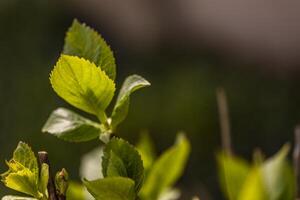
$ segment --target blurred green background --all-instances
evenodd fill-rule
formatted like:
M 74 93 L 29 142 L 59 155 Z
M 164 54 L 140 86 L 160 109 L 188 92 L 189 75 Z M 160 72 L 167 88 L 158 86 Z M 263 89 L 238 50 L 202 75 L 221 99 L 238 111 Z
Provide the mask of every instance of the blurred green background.
M 293 129 L 300 118 L 300 107 L 298 103 L 300 99 L 298 71 L 299 62 L 296 55 L 289 57 L 286 51 L 300 45 L 295 44 L 275 54 L 259 51 L 252 47 L 251 51 L 244 52 L 243 45 L 231 45 L 239 44 L 240 38 L 219 41 L 206 30 L 201 36 L 201 26 L 197 28 L 180 16 L 180 20 L 174 18 L 174 11 L 166 4 L 161 8 L 158 0 L 144 6 L 152 6 L 151 10 L 135 8 L 143 14 L 147 11 L 149 16 L 158 16 L 155 21 L 133 15 L 131 5 L 119 11 L 118 1 L 113 11 L 113 2 L 109 5 L 99 2 L 99 10 L 89 1 L 5 0 L 1 0 L 0 5 L 0 122 L 0 172 L 6 171 L 4 160 L 10 158 L 13 150 L 20 140 L 29 143 L 35 151 L 48 150 L 54 169 L 67 167 L 73 179 L 78 179 L 78 170 L 81 155 L 97 146 L 98 141 L 76 144 L 67 143 L 47 134 L 42 134 L 40 130 L 51 111 L 60 106 L 70 107 L 57 96 L 51 88 L 48 77 L 62 49 L 65 32 L 75 18 L 90 25 L 100 32 L 111 46 L 115 53 L 118 69 L 117 83 L 119 88 L 126 75 L 136 73 L 142 75 L 152 83 L 151 87 L 135 94 L 132 99 L 129 115 L 118 131 L 119 135 L 135 143 L 141 130 L 148 130 L 154 139 L 158 153 L 172 144 L 178 131 L 185 131 L 192 144 L 192 153 L 185 173 L 178 186 L 183 189 L 186 199 L 196 193 L 203 199 L 222 199 L 217 179 L 215 155 L 220 148 L 220 134 L 215 89 L 221 85 L 225 88 L 228 96 L 234 149 L 236 153 L 250 159 L 254 148 L 259 147 L 268 155 L 275 153 L 284 143 L 293 141 Z M 0 196 L 11 192 L 0 185 Z M 167 17 L 169 21 L 157 24 L 162 19 Z M 121 18 L 129 14 L 128 22 Z M 209 18 L 203 19 L 209 22 Z

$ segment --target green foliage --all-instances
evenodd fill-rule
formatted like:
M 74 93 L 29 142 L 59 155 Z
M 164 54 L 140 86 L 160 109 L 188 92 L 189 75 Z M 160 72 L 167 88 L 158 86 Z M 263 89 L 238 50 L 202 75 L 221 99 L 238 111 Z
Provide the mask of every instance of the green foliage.
M 151 167 L 153 163 L 156 158 L 155 149 L 153 142 L 148 133 L 144 132 L 141 135 L 136 147 L 143 161 L 145 172 L 147 173 L 148 171 Z
M 153 144 L 149 136 L 145 134 L 141 139 L 137 148 L 120 138 L 113 136 L 114 132 L 119 124 L 127 117 L 130 102 L 130 97 L 133 92 L 151 84 L 140 75 L 132 75 L 126 78 L 117 98 L 110 117 L 107 117 L 106 110 L 114 96 L 115 88 L 114 80 L 116 75 L 115 59 L 110 48 L 99 34 L 89 27 L 74 20 L 66 36 L 63 54 L 59 58 L 50 75 L 50 82 L 55 92 L 68 103 L 81 110 L 96 116 L 100 123 L 92 121 L 64 108 L 54 110 L 43 127 L 42 131 L 54 135 L 60 139 L 71 142 L 83 142 L 98 138 L 105 143 L 97 155 L 99 159 L 102 153 L 99 169 L 102 167 L 102 173 L 99 171 L 99 179 L 83 180 L 83 185 L 68 181 L 68 173 L 64 169 L 56 174 L 55 179 L 50 181 L 55 183 L 51 191 L 49 188 L 49 166 L 43 162 L 39 170 L 36 157 L 29 146 L 24 143 L 20 142 L 14 153 L 13 157 L 8 163 L 9 170 L 1 175 L 3 183 L 8 187 L 31 196 L 38 200 L 46 200 L 54 195 L 61 197 L 67 195 L 67 199 L 78 200 L 88 200 L 92 199 L 101 200 L 157 200 L 174 198 L 179 196 L 178 190 L 172 188 L 182 173 L 190 151 L 190 144 L 183 134 L 178 136 L 176 144 L 165 152 L 156 160 Z M 32 199 L 27 197 L 4 196 L 5 200 Z M 91 162 L 86 165 L 94 165 L 96 162 Z M 143 183 L 146 175 L 145 183 Z
M 237 157 L 227 155 L 226 153 L 220 153 L 218 156 L 219 178 L 220 176 L 221 187 L 223 191 L 229 200 L 237 199 L 242 186 L 245 181 L 250 170 L 250 165 L 245 161 L 244 160 Z
M 19 142 L 19 143 L 13 154 L 13 157 L 7 164 L 9 168 L 5 173 L 1 174 L 1 179 L 4 184 L 8 187 L 12 189 L 31 196 L 37 199 L 47 199 L 45 188 L 45 182 L 48 182 L 48 173 L 44 171 L 48 169 L 48 166 L 42 165 L 41 179 L 39 176 L 39 170 L 37 160 L 33 152 L 29 146 L 23 142 Z M 13 198 L 11 195 L 5 198 Z
M 122 177 L 107 177 L 107 178 L 95 180 L 96 181 L 84 181 L 84 185 L 86 186 L 88 190 L 96 200 L 135 200 L 136 196 L 135 189 L 135 184 L 133 180 L 128 178 Z
M 102 37 L 96 31 L 89 27 L 84 24 L 79 23 L 75 18 L 72 25 L 69 29 L 66 35 L 64 48 L 63 53 L 68 55 L 72 55 L 85 58 L 85 59 L 89 60 L 94 63 L 99 67 L 114 81 L 116 74 L 116 68 L 115 59 L 112 52 L 110 48 Z
M 239 158 L 223 154 L 220 154 L 218 158 L 220 179 L 222 188 L 229 200 L 250 200 L 254 199 L 259 200 L 293 200 L 295 197 L 295 182 L 292 170 L 286 159 L 289 148 L 286 144 L 277 154 L 265 161 L 255 163 L 251 166 Z
M 53 88 L 57 94 L 69 103 L 74 106 L 82 110 L 95 115 L 102 119 L 103 114 L 113 97 L 115 89 L 115 85 L 113 81 L 99 68 L 93 63 L 85 59 L 74 56 L 62 55 L 59 59 L 56 65 L 51 73 L 50 80 Z
M 49 166 L 45 163 L 44 163 L 42 164 L 41 165 L 40 177 L 39 186 L 39 191 L 42 191 L 43 192 L 43 196 L 47 196 L 47 188 L 49 177 Z
M 52 112 L 52 113 L 48 119 L 42 130 L 43 131 L 54 135 L 61 139 L 71 142 L 82 142 L 94 139 L 98 137 L 101 132 L 101 126 L 97 123 L 83 117 L 67 109 L 63 108 L 59 108 Z
M 152 200 L 156 199 L 166 190 L 173 185 L 182 174 L 190 151 L 190 146 L 189 142 L 183 134 L 179 134 L 176 141 L 175 145 L 170 148 L 161 155 L 151 168 L 142 188 L 140 195 L 141 199 L 146 200 Z
M 68 199 L 73 200 L 91 200 L 93 199 L 91 195 L 90 197 L 89 194 L 84 185 L 80 183 L 72 181 L 69 181 L 69 187 L 68 187 L 66 195 Z
M 135 91 L 141 88 L 148 86 L 150 86 L 150 83 L 142 77 L 137 75 L 132 75 L 128 77 L 127 77 L 123 84 L 117 99 L 117 101 L 112 113 L 112 121 L 111 123 L 113 128 L 114 128 L 126 118 L 128 112 L 129 106 L 130 95 Z
M 129 144 L 129 143 L 122 139 L 117 138 L 113 138 L 106 146 L 104 150 L 104 155 L 102 159 L 102 172 L 105 177 L 110 177 L 119 176 L 131 178 L 135 183 L 135 190 L 138 191 L 140 187 L 143 180 L 144 172 L 143 163 L 139 154 L 135 147 Z

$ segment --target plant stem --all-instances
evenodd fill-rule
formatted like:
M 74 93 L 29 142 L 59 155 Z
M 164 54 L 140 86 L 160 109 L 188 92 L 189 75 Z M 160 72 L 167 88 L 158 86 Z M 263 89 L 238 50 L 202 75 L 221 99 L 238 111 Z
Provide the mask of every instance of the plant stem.
M 46 163 L 49 167 L 49 178 L 47 188 L 49 196 L 49 199 L 52 200 L 58 200 L 56 193 L 56 190 L 53 177 L 51 173 L 50 166 L 49 158 L 48 157 L 48 153 L 44 151 L 40 151 L 39 153 L 38 151 L 38 155 L 40 163 L 41 164 Z
M 294 134 L 295 134 L 295 142 L 293 156 L 295 176 L 296 176 L 296 200 L 300 200 L 300 167 L 300 125 L 296 126 Z
M 218 106 L 219 114 L 219 118 L 221 130 L 222 144 L 224 150 L 228 155 L 232 155 L 233 151 L 232 152 L 231 141 L 230 124 L 228 107 L 226 94 L 224 89 L 221 87 L 219 88 L 217 88 L 216 93 Z

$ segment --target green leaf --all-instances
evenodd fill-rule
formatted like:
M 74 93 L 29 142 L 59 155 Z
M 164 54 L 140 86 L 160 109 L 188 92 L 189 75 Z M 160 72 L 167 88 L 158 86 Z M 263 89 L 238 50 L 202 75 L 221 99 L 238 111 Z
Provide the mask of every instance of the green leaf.
M 125 119 L 128 113 L 130 96 L 133 92 L 139 89 L 150 85 L 150 83 L 142 77 L 137 75 L 132 75 L 128 77 L 127 77 L 123 84 L 117 99 L 117 101 L 113 110 L 112 115 L 112 121 L 111 123 L 113 128 L 114 128 Z
M 253 200 L 251 199 L 260 200 L 291 200 L 295 199 L 295 180 L 293 175 L 292 170 L 288 163 L 286 159 L 289 149 L 289 145 L 285 145 L 278 153 L 263 163 L 259 165 L 254 167 L 249 174 L 240 192 L 238 200 Z
M 101 131 L 100 128 L 100 124 L 96 123 L 81 116 L 67 109 L 63 108 L 59 108 L 53 111 L 46 123 L 42 129 L 43 132 L 47 132 L 56 136 L 61 139 L 71 142 L 82 142 L 91 140 L 99 137 Z
M 19 143 L 13 154 L 13 160 L 21 164 L 26 168 L 28 168 L 36 177 L 36 181 L 38 178 L 38 163 L 33 151 L 31 149 L 27 144 L 23 142 L 19 142 Z
M 66 197 L 67 195 L 67 199 L 74 200 L 94 200 L 94 199 L 89 193 L 84 186 L 85 185 L 72 181 L 69 182 L 69 188 L 68 186 Z
M 111 150 L 108 162 L 107 171 L 106 175 L 109 177 L 120 176 L 124 177 L 128 177 L 127 172 L 125 165 L 120 157 L 119 157 L 112 151 Z
M 262 175 L 265 186 L 270 200 L 291 200 L 295 199 L 294 195 L 295 191 L 295 181 L 292 169 L 286 159 L 287 155 L 289 151 L 289 145 L 285 145 L 278 153 L 269 159 L 263 164 L 262 169 Z
M 94 63 L 98 66 L 114 81 L 116 74 L 116 68 L 115 59 L 112 52 L 110 48 L 102 37 L 95 31 L 91 28 L 85 25 L 80 23 L 76 20 L 74 20 L 72 25 L 69 29 L 66 36 L 65 40 L 64 51 L 63 49 L 64 54 L 77 56 L 82 57 L 89 60 Z
M 38 190 L 38 185 L 39 177 L 38 166 L 36 158 L 30 147 L 26 144 L 20 141 L 13 154 L 13 157 L 7 164 L 9 168 L 5 173 L 1 174 L 1 179 L 5 186 L 15 190 L 26 194 L 31 195 L 37 198 L 41 197 L 42 195 Z
M 136 196 L 135 191 L 135 185 L 134 181 L 128 178 L 122 177 L 107 177 L 109 178 L 100 179 L 93 181 L 84 181 L 84 185 L 86 186 L 88 190 L 96 200 L 135 200 Z
M 261 172 L 261 168 L 258 166 L 256 166 L 252 168 L 247 177 L 240 191 L 237 199 L 240 200 L 271 200 L 266 190 L 263 180 Z
M 48 164 L 44 163 L 41 166 L 40 178 L 39 183 L 39 190 L 46 198 L 47 194 L 47 188 L 49 177 L 49 168 Z
M 38 198 L 42 197 L 42 195 L 43 194 L 39 193 L 37 184 L 38 184 L 34 174 L 29 170 L 29 169 L 25 168 L 21 170 L 19 170 L 16 172 L 12 172 L 8 173 L 4 176 L 2 176 L 2 180 L 4 183 L 6 187 L 10 188 L 15 190 L 32 196 Z
M 240 191 L 250 171 L 250 166 L 247 162 L 240 158 L 233 156 L 228 155 L 225 153 L 220 153 L 218 156 L 218 167 L 221 186 L 222 189 L 224 193 L 229 200 L 237 200 Z
M 136 147 L 142 158 L 145 171 L 148 171 L 152 165 L 156 157 L 154 145 L 152 140 L 147 132 L 142 132 L 140 136 L 140 138 L 137 144 L 136 143 Z
M 106 146 L 104 150 L 104 154 L 102 162 L 102 170 L 104 177 L 111 176 L 119 175 L 120 176 L 124 176 L 130 178 L 135 181 L 135 188 L 137 192 L 140 187 L 143 180 L 144 172 L 143 163 L 139 154 L 137 150 L 131 145 L 123 139 L 116 138 L 112 138 Z
M 140 195 L 143 200 L 152 200 L 157 199 L 160 195 L 174 184 L 182 174 L 186 164 L 188 156 L 190 152 L 190 146 L 189 142 L 183 134 L 179 134 L 177 138 L 176 144 L 163 153 L 153 165 L 143 186 L 140 192 Z
M 3 197 L 2 196 L 2 200 L 38 200 L 36 198 L 24 197 L 16 196 L 8 195 Z
M 115 85 L 113 81 L 99 68 L 93 63 L 85 59 L 74 56 L 62 55 L 51 73 L 50 78 L 51 83 L 53 88 L 57 94 L 69 103 L 74 106 L 82 110 L 95 115 L 102 119 L 103 119 L 104 111 L 110 103 L 115 91 Z

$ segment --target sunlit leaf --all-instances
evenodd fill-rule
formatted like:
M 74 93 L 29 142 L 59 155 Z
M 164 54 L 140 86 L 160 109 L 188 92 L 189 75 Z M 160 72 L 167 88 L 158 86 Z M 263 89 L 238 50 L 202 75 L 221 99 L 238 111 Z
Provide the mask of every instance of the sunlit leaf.
M 91 28 L 84 24 L 79 23 L 75 18 L 72 25 L 69 29 L 66 36 L 65 41 L 64 50 L 64 54 L 77 56 L 82 57 L 93 62 L 98 66 L 114 81 L 116 74 L 116 68 L 115 59 L 112 52 L 110 48 L 100 34 L 99 34 Z
M 1 179 L 5 186 L 15 190 L 32 196 L 38 198 L 42 196 L 38 189 L 39 173 L 37 161 L 35 156 L 30 147 L 26 144 L 20 141 L 13 154 L 13 157 L 7 164 L 9 168 L 5 173 L 1 174 Z
M 112 121 L 111 123 L 114 128 L 125 119 L 128 113 L 130 96 L 133 92 L 139 89 L 150 85 L 150 83 L 142 77 L 137 75 L 132 75 L 128 77 L 127 77 L 123 84 L 117 99 L 117 101 L 113 110 L 112 115 Z
M 247 162 L 240 158 L 233 156 L 228 155 L 225 153 L 220 153 L 218 156 L 218 166 L 220 181 L 221 187 L 223 191 L 226 195 L 229 200 L 236 200 L 238 197 L 240 191 L 248 175 L 250 170 L 250 166 Z
M 74 56 L 62 55 L 59 59 L 56 65 L 51 73 L 50 80 L 53 88 L 57 94 L 69 103 L 74 106 L 82 110 L 95 115 L 101 118 L 105 109 L 109 104 L 114 94 L 115 89 L 115 85 L 113 81 L 99 68 L 93 63 L 85 59 Z
M 240 200 L 272 200 L 270 199 L 269 199 L 269 195 L 266 190 L 265 185 L 264 185 L 260 167 L 253 167 L 249 173 L 240 191 L 237 199 Z

